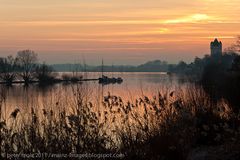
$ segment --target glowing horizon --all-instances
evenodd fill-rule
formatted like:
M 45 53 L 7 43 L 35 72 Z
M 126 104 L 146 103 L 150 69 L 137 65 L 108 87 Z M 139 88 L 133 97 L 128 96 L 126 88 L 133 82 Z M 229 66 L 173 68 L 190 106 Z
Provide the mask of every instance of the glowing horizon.
M 141 0 L 124 0 L 120 1 L 108 0 L 104 0 L 100 1 L 94 0 L 89 1 L 77 0 L 66 1 L 62 0 L 55 0 L 49 1 L 45 0 L 39 1 L 24 0 L 20 1 L 14 0 L 0 0 L 1 4 L 0 9 L 0 56 L 5 56 L 9 54 L 14 55 L 18 50 L 29 49 L 35 50 L 39 55 L 40 59 L 49 63 L 70 63 L 84 58 L 89 64 L 99 64 L 102 58 L 108 63 L 121 64 L 139 64 L 146 61 L 156 59 L 166 60 L 172 63 L 182 60 L 189 62 L 196 56 L 202 57 L 205 54 L 209 54 L 209 43 L 215 38 L 221 39 L 224 48 L 234 42 L 235 36 L 239 35 L 240 19 L 239 15 L 240 11 L 239 0 L 207 0 L 197 0 L 193 1 L 187 0 L 161 0 L 163 1 L 151 0 L 147 1 Z

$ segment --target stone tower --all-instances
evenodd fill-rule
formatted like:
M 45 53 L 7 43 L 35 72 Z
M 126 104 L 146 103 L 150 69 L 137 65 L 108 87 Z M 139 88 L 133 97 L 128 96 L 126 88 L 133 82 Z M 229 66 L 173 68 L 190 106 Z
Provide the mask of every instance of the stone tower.
M 211 55 L 211 56 L 215 56 L 213 57 L 218 56 L 222 56 L 222 42 L 217 40 L 217 38 L 212 42 L 210 43 Z

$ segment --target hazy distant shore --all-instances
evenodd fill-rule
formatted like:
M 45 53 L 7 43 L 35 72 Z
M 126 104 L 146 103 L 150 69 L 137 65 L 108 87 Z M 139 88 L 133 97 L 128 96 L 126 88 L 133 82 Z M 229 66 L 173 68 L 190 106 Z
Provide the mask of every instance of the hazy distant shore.
M 95 66 L 79 64 L 70 64 L 72 63 L 64 64 L 54 64 L 50 65 L 55 71 L 60 72 L 65 72 L 80 71 L 97 72 L 101 72 L 102 70 L 105 72 L 168 72 L 169 70 L 169 66 L 174 64 L 168 64 L 167 62 L 159 60 L 153 60 L 155 61 L 150 61 L 140 65 L 134 66 L 136 65 L 103 65 Z

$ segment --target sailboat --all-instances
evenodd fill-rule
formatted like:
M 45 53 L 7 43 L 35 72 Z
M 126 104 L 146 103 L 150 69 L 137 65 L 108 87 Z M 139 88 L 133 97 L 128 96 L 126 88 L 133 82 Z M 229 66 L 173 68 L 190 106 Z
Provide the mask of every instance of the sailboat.
M 118 83 L 119 84 L 123 82 L 123 79 L 120 77 L 115 78 L 115 77 L 110 78 L 104 75 L 103 66 L 103 59 L 102 62 L 102 77 L 99 78 L 99 83 L 102 84 L 111 84 Z

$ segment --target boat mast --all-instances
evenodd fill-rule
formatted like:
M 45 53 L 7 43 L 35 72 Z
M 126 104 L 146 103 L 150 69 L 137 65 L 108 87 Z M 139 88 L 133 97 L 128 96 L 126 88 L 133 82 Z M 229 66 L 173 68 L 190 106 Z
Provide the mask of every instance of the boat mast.
M 113 77 L 113 62 L 112 64 L 112 79 Z
M 103 58 L 102 60 L 102 79 L 103 77 Z

